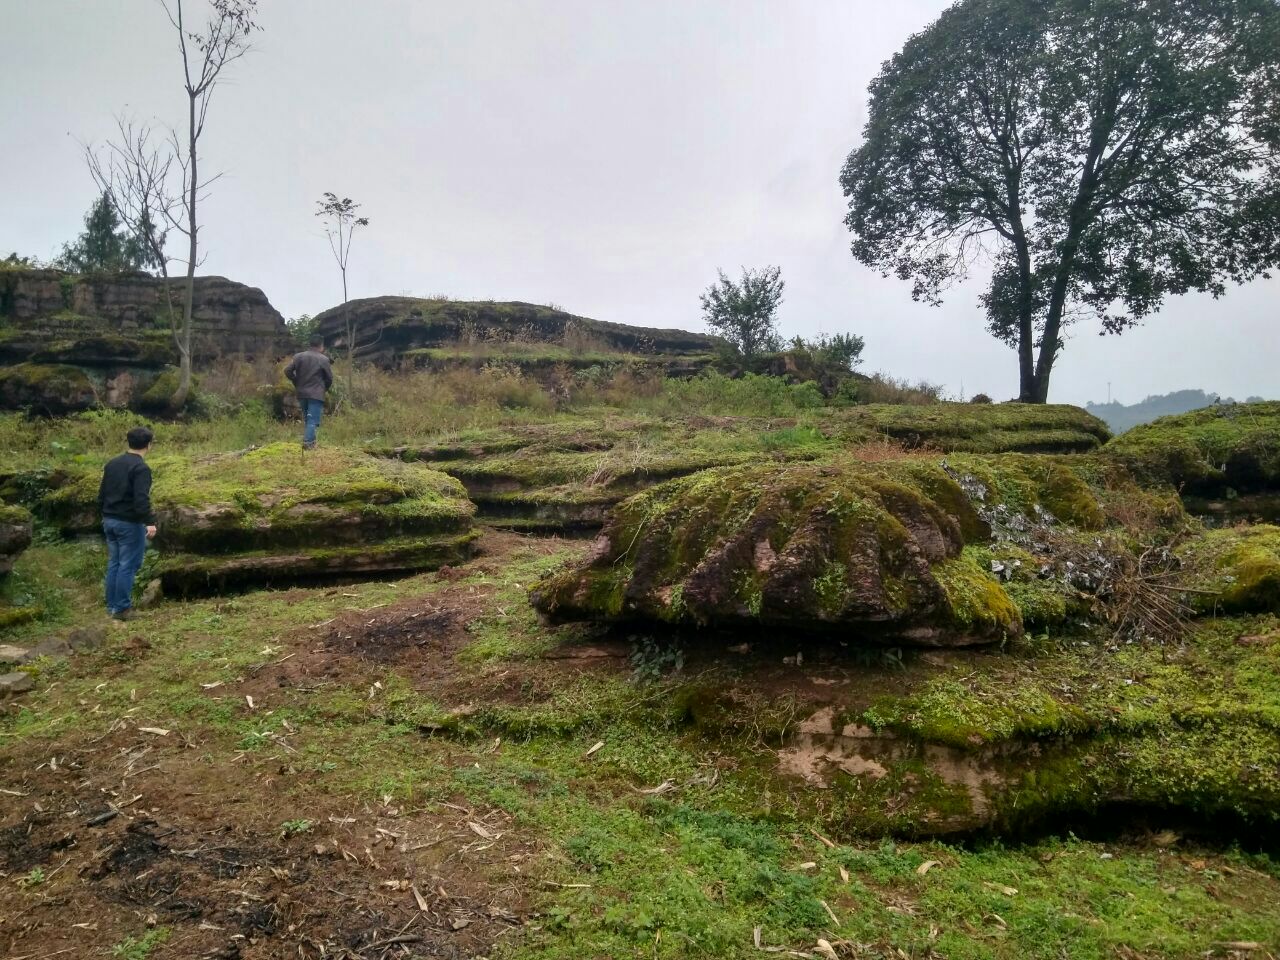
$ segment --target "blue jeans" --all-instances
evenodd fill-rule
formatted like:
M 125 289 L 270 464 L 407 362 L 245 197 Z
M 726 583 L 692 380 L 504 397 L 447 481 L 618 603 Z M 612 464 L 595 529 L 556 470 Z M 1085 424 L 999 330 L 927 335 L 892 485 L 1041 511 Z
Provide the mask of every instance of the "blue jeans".
M 310 446 L 315 444 L 317 431 L 321 423 L 324 405 L 323 400 L 309 399 L 300 399 L 305 425 L 303 444 Z
M 143 561 L 147 541 L 145 524 L 106 517 L 102 522 L 108 550 L 108 560 L 105 578 L 105 600 L 109 613 L 114 613 L 131 608 L 134 582 Z

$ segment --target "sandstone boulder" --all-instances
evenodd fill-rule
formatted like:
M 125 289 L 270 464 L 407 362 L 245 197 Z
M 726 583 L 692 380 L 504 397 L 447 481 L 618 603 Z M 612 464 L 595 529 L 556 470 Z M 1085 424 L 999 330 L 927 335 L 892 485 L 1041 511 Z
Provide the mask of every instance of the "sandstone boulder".
M 533 605 L 556 619 L 652 620 L 690 626 L 784 628 L 835 635 L 845 640 L 898 641 L 945 646 L 995 642 L 1022 634 L 1021 614 L 997 581 L 961 552 L 967 540 L 985 540 L 990 529 L 960 485 L 941 466 L 921 459 L 877 464 L 846 462 L 752 466 L 709 470 L 656 488 L 620 504 L 583 565 L 551 577 L 534 589 Z
M 199 457 L 157 456 L 150 460 L 154 478 L 153 500 L 159 523 L 155 545 L 161 556 L 154 573 L 166 596 L 329 578 L 409 572 L 461 561 L 469 556 L 475 535 L 472 525 L 474 508 L 458 481 L 420 465 L 386 460 L 325 446 L 305 453 L 295 443 L 279 443 L 244 451 Z M 94 502 L 98 480 L 96 469 L 46 496 L 41 506 L 70 532 L 81 531 L 86 520 L 96 525 Z

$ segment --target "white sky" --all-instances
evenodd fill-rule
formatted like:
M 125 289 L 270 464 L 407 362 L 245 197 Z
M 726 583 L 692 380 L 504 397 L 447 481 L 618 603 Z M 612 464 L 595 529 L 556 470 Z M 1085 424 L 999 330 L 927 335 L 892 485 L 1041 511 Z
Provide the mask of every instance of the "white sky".
M 785 334 L 850 331 L 866 336 L 865 368 L 1004 398 L 1017 393 L 1014 355 L 984 333 L 979 280 L 955 290 L 941 309 L 914 304 L 907 283 L 882 278 L 853 262 L 837 174 L 865 122 L 866 86 L 884 60 L 945 7 L 943 0 L 375 0 L 263 0 L 255 53 L 233 66 L 210 111 L 204 168 L 226 172 L 205 208 L 206 271 L 261 287 L 285 316 L 318 312 L 340 300 L 340 285 L 313 204 L 326 189 L 358 199 L 373 224 L 355 240 L 351 295 L 404 294 L 551 302 L 585 316 L 636 324 L 701 329 L 697 294 L 724 268 L 778 264 L 788 285 L 780 322 Z M 0 0 L 5 65 L 0 90 L 1 257 L 10 250 L 51 258 L 77 231 L 95 193 L 78 144 L 110 136 L 115 112 L 176 122 L 184 110 L 176 48 L 156 0 Z M 1105 340 L 1081 325 L 1055 371 L 1052 400 L 1081 403 L 1113 396 L 1126 402 L 1178 388 L 1280 397 L 1280 283 L 1280 277 L 1212 298 L 1175 299 L 1144 328 Z

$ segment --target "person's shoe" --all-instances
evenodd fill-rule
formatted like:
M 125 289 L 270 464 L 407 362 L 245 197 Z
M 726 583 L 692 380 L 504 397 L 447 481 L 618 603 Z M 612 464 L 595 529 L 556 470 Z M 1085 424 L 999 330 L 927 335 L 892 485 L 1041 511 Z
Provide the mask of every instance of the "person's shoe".
M 315 449 L 316 445 L 316 441 L 309 441 L 311 442 L 304 441 L 302 444 L 302 450 L 310 450 Z
M 112 619 L 119 621 L 126 621 L 134 619 L 134 611 L 129 608 L 128 608 L 111 613 Z

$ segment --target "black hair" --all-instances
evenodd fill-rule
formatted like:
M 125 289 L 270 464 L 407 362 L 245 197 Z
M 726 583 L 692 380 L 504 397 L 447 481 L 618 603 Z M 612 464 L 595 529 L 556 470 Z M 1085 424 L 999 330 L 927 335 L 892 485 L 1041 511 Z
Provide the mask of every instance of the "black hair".
M 127 442 L 130 450 L 141 450 L 150 446 L 154 438 L 153 431 L 144 426 L 139 426 L 129 430 L 127 434 Z
M 315 348 L 324 346 L 324 340 L 322 336 L 317 333 L 310 338 L 310 347 Z

